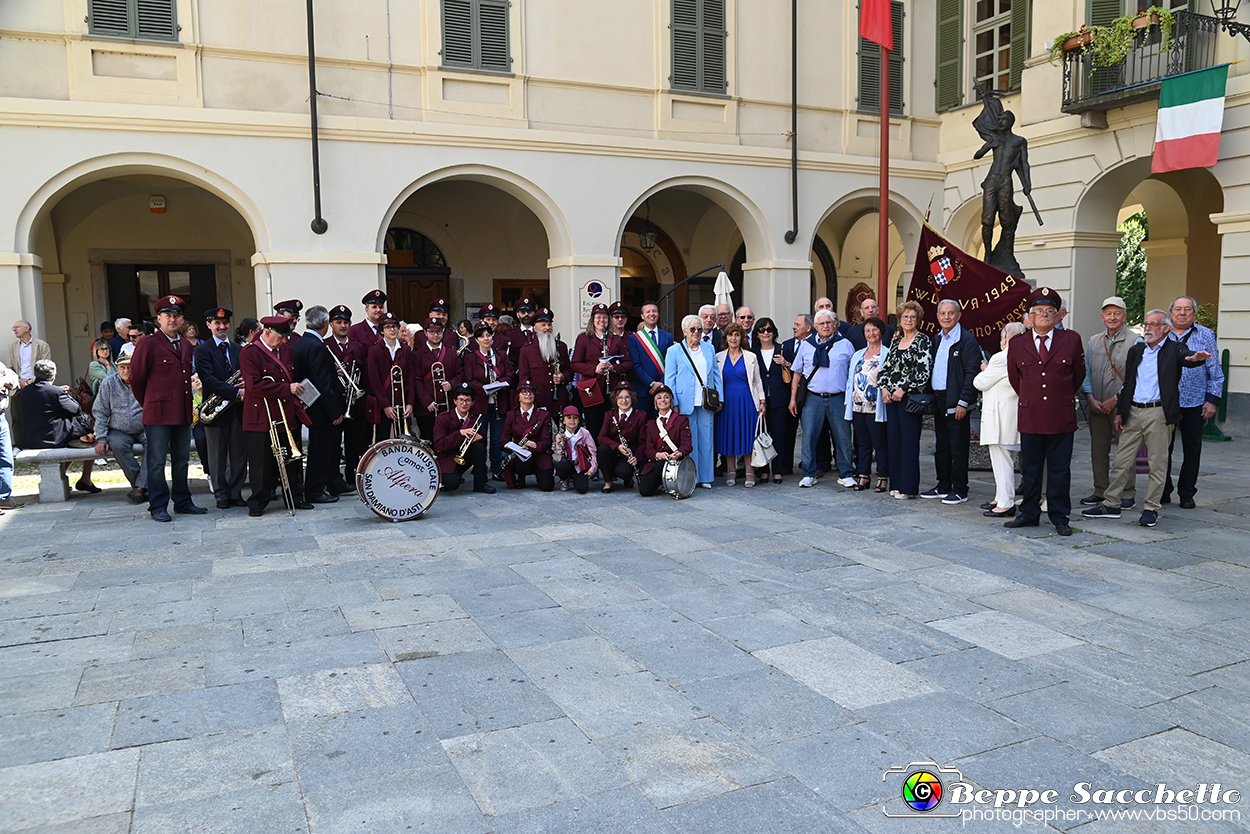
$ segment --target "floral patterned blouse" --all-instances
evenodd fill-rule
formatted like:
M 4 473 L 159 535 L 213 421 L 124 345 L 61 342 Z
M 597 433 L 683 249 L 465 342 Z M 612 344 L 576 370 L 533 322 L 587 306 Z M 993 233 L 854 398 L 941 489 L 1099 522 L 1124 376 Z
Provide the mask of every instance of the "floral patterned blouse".
M 892 344 L 878 375 L 879 388 L 892 391 L 900 388 L 906 393 L 923 391 L 928 383 L 931 370 L 931 343 L 929 337 L 922 332 L 917 332 L 911 345 L 905 349 L 898 347 L 904 336 L 901 327 L 895 334 Z

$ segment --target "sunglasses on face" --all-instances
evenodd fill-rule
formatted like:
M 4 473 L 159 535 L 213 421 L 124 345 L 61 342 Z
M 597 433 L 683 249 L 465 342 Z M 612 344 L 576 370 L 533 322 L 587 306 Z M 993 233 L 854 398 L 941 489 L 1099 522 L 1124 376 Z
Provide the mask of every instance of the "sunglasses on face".
M 756 318 L 753 316 L 747 315 L 744 315 L 737 317 L 741 320 L 753 320 Z
M 764 328 L 759 331 L 762 334 L 776 334 L 778 330 L 771 328 Z

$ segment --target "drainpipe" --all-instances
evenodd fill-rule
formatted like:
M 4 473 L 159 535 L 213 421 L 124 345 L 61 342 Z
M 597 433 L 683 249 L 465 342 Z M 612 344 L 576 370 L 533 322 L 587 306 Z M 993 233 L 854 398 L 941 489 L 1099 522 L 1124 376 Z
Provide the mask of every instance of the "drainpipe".
M 792 92 L 791 115 L 792 126 L 790 134 L 791 152 L 791 170 L 792 214 L 793 228 L 785 234 L 785 240 L 787 244 L 794 244 L 797 238 L 798 216 L 798 160 L 797 137 L 797 96 L 798 74 L 797 49 L 797 6 L 798 0 L 792 0 Z
M 313 0 L 307 0 L 308 61 L 310 94 L 309 98 L 311 125 L 313 183 L 314 208 L 315 216 L 311 223 L 311 228 L 314 233 L 320 235 L 327 231 L 329 225 L 322 216 L 321 207 L 318 136 L 317 101 L 318 95 L 316 85 Z

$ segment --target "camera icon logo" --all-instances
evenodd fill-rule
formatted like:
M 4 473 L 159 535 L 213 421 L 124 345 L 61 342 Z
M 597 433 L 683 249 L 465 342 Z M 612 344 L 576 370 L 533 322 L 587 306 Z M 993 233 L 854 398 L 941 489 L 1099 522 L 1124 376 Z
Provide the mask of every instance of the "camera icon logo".
M 897 780 L 900 787 L 901 805 L 891 802 L 882 809 L 886 817 L 939 818 L 951 818 L 960 816 L 957 810 L 946 811 L 940 808 L 947 793 L 948 786 L 962 782 L 962 773 L 958 769 L 941 766 L 934 762 L 913 762 L 905 766 L 894 766 L 883 773 L 883 781 Z M 891 810 L 891 806 L 896 806 L 899 810 Z

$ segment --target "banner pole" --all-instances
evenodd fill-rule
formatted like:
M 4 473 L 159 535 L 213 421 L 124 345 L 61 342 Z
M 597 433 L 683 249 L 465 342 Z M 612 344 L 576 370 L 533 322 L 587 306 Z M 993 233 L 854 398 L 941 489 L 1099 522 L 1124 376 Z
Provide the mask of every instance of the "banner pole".
M 888 287 L 887 279 L 889 248 L 889 159 L 890 135 L 889 110 L 890 106 L 889 83 L 889 50 L 880 46 L 880 78 L 881 82 L 880 101 L 881 108 L 880 119 L 879 246 L 877 300 L 882 315 L 886 317 L 893 306 L 893 298 L 887 297 Z

